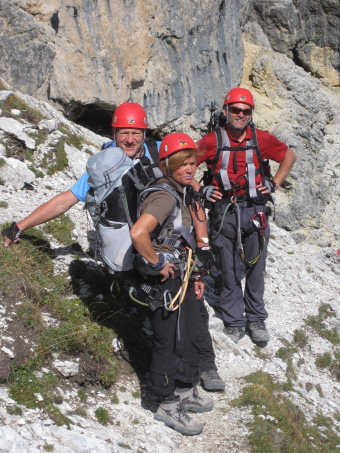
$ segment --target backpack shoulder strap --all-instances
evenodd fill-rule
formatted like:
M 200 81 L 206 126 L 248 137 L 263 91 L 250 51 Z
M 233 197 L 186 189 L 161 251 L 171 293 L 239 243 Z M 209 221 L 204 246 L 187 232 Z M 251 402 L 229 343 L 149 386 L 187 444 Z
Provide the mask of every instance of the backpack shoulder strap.
M 151 158 L 151 162 L 158 165 L 159 163 L 159 159 L 157 142 L 153 139 L 151 138 L 147 138 L 145 141 L 145 143 L 149 152 Z
M 263 166 L 263 164 L 261 152 L 259 148 L 255 124 L 254 124 L 252 120 L 249 125 L 252 134 L 252 138 L 251 142 L 253 146 L 253 148 L 255 152 L 259 162 L 259 168 L 262 180 L 263 183 L 265 179 L 265 174 Z

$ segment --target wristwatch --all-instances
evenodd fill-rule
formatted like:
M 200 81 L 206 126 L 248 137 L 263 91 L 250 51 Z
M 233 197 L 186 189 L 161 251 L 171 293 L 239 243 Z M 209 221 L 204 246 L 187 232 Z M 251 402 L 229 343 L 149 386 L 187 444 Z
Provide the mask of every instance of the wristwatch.
M 196 242 L 201 242 L 205 244 L 208 244 L 209 242 L 209 238 L 207 237 L 201 237 L 203 238 L 198 238 L 197 237 Z

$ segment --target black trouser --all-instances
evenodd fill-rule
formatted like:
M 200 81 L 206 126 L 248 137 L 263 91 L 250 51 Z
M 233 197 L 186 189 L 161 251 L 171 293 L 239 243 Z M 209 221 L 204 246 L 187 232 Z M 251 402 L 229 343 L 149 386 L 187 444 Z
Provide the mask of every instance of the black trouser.
M 215 363 L 215 356 L 211 336 L 209 330 L 209 315 L 206 307 L 204 304 L 203 300 L 197 302 L 200 309 L 200 320 L 201 322 L 199 330 L 200 331 L 199 342 L 199 365 L 200 371 L 208 371 L 213 369 L 217 370 Z
M 200 306 L 201 302 L 197 301 L 194 291 L 193 285 L 190 281 L 184 300 L 179 309 L 173 312 L 168 312 L 163 308 L 159 308 L 151 314 L 151 320 L 154 337 L 153 338 L 152 359 L 149 376 L 149 383 L 152 390 L 159 395 L 165 396 L 174 392 L 176 385 L 176 380 L 190 385 L 198 383 L 199 375 L 199 347 L 202 342 L 202 332 L 201 334 L 202 322 L 200 312 Z M 158 285 L 162 291 L 170 289 L 173 296 L 181 285 L 181 279 L 178 277 L 173 280 L 170 278 L 165 282 Z

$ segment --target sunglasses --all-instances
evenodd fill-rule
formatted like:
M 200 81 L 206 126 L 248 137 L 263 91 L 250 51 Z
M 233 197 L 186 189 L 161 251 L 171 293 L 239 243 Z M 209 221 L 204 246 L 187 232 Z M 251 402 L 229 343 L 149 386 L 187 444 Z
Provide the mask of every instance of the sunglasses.
M 245 115 L 243 116 L 247 116 L 251 115 L 252 111 L 252 109 L 248 108 L 247 109 L 243 109 L 231 106 L 230 108 L 229 106 L 229 112 L 236 115 L 241 113 L 241 112 Z

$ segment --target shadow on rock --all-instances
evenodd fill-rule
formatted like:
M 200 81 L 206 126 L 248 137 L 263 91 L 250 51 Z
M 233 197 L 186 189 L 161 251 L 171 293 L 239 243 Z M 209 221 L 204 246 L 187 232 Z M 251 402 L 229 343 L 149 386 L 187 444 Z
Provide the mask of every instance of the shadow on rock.
M 120 373 L 129 372 L 130 365 L 138 377 L 142 387 L 145 380 L 145 373 L 149 367 L 151 356 L 151 333 L 147 328 L 147 309 L 137 305 L 129 299 L 128 295 L 118 280 L 106 271 L 99 265 L 92 262 L 86 262 L 78 260 L 73 260 L 70 265 L 69 271 L 74 292 L 86 305 L 90 311 L 92 319 L 101 325 L 114 330 L 117 335 L 117 340 L 116 345 L 117 353 L 123 359 L 120 363 Z

